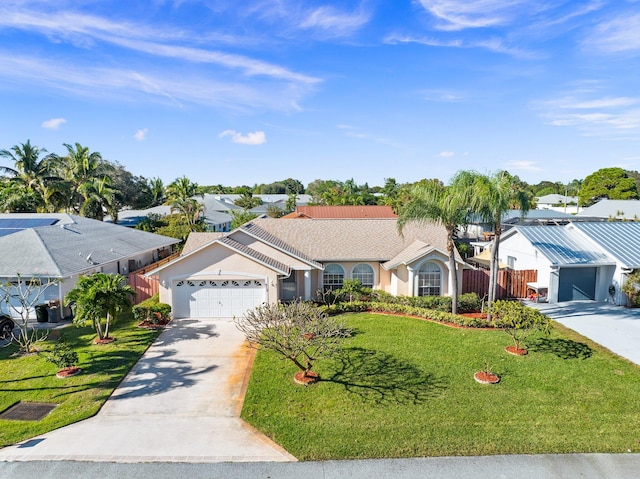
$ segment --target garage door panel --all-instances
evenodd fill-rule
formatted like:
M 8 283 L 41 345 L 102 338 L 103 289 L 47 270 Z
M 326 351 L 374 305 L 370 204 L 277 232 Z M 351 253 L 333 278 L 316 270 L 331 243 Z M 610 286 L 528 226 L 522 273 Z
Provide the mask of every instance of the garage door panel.
M 263 280 L 182 280 L 174 283 L 174 313 L 176 317 L 225 318 L 243 315 L 246 311 L 262 304 L 266 298 L 266 286 Z
M 558 296 L 558 302 L 581 300 L 595 300 L 595 292 L 597 271 L 597 267 L 587 267 L 585 268 L 564 268 L 560 269 Z

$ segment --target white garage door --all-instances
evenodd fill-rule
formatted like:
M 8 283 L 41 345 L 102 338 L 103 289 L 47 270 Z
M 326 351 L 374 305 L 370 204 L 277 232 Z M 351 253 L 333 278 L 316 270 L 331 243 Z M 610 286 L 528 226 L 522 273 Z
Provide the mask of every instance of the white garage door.
M 192 317 L 197 318 L 230 318 L 234 316 L 242 316 L 248 309 L 252 309 L 266 301 L 266 290 L 265 281 L 255 280 L 235 279 L 237 280 L 182 280 L 174 283 L 173 302 L 174 314 L 176 318 Z

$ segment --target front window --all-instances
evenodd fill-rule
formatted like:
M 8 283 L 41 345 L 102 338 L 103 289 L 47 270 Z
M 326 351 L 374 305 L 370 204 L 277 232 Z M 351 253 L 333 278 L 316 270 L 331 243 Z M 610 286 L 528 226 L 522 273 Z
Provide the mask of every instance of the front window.
M 344 270 L 340 265 L 336 264 L 330 264 L 325 267 L 323 275 L 323 284 L 325 290 L 334 290 L 342 288 L 344 279 Z
M 418 296 L 439 296 L 441 291 L 441 269 L 436 263 L 428 262 L 421 266 L 418 272 Z
M 359 280 L 361 284 L 365 287 L 369 288 L 373 288 L 374 284 L 374 273 L 373 269 L 370 265 L 366 264 L 358 264 L 353 268 L 352 273 L 352 279 Z

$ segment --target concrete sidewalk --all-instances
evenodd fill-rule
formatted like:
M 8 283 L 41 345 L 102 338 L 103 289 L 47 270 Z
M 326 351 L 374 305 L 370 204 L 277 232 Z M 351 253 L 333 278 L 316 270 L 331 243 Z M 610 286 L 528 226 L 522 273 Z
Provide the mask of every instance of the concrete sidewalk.
M 559 303 L 526 303 L 538 309 L 553 319 L 612 351 L 616 354 L 640 365 L 640 309 L 622 307 L 610 304 L 591 301 L 575 301 Z
M 0 477 L 7 479 L 109 478 L 128 479 L 173 479 L 178 478 L 201 479 L 221 478 L 230 479 L 297 479 L 301 478 L 348 479 L 458 479 L 462 478 L 485 479 L 509 478 L 526 479 L 638 479 L 640 469 L 640 454 L 568 454 L 564 455 L 529 455 L 425 458 L 283 463 L 279 462 L 228 463 L 206 464 L 152 463 L 134 464 L 75 462 L 40 462 L 0 463 Z
M 83 461 L 138 462 L 170 461 L 181 462 L 271 461 L 296 461 L 294 457 L 239 418 L 243 397 L 253 358 L 253 351 L 246 347 L 243 335 L 231 321 L 180 319 L 172 322 L 137 363 L 96 416 L 0 450 L 0 461 L 65 460 Z

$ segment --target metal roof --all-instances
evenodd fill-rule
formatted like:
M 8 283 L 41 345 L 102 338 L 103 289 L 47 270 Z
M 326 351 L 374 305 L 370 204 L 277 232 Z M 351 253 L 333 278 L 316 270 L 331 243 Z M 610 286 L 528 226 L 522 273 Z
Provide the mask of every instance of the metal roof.
M 640 200 L 611 200 L 605 198 L 591 206 L 584 209 L 576 215 L 578 216 L 595 217 L 607 219 L 611 218 L 636 220 L 640 219 Z
M 608 264 L 613 264 L 614 260 L 569 225 L 568 227 L 552 226 L 530 226 L 514 227 L 516 231 L 520 233 L 554 265 L 563 266 L 573 265 Z
M 600 246 L 608 253 L 626 267 L 631 268 L 640 268 L 640 223 L 632 222 L 577 222 L 572 224 L 572 227 L 580 231 Z

